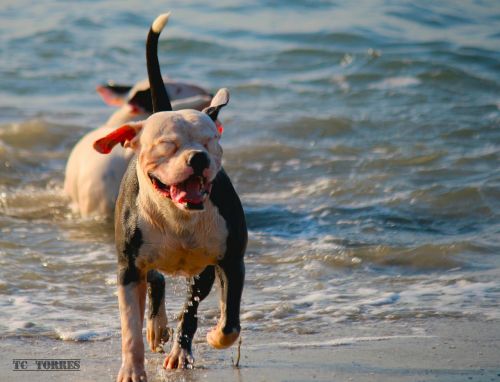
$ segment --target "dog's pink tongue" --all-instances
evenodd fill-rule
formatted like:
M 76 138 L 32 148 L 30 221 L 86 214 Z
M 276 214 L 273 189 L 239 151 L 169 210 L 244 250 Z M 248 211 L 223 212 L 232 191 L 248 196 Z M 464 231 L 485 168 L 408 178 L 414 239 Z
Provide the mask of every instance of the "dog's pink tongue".
M 175 185 L 171 186 L 170 190 L 170 194 L 173 201 L 177 202 L 182 204 L 188 202 L 194 204 L 199 204 L 203 202 L 203 195 L 200 191 L 200 185 L 199 180 L 193 177 L 189 179 L 183 183 L 179 185 Z

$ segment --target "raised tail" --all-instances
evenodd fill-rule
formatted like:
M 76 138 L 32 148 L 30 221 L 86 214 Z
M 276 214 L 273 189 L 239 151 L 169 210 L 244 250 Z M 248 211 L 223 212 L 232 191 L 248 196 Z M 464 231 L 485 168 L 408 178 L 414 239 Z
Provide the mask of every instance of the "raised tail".
M 167 23 L 170 13 L 165 13 L 158 16 L 152 24 L 148 34 L 146 45 L 146 54 L 148 77 L 149 78 L 153 112 L 154 113 L 161 111 L 172 111 L 172 106 L 163 81 L 158 60 L 158 40 L 161 32 Z

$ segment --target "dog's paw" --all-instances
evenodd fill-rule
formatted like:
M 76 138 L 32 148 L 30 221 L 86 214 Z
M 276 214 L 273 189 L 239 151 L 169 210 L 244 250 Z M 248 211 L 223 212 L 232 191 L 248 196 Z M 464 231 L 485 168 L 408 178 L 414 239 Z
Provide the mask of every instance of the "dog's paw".
M 164 361 L 163 367 L 166 369 L 192 369 L 194 366 L 194 358 L 191 352 L 187 350 L 182 348 L 177 342 L 175 342 L 170 352 Z
M 165 315 L 161 315 L 161 314 L 151 319 L 148 317 L 146 327 L 146 333 L 147 341 L 151 350 L 151 351 L 160 353 L 164 352 L 163 348 L 163 344 L 167 343 L 172 334 L 172 329 L 167 327 L 167 319 Z
M 124 363 L 121 367 L 115 382 L 147 382 L 147 378 L 145 370 L 143 365 L 136 365 Z
M 213 347 L 217 349 L 225 349 L 231 346 L 238 339 L 240 331 L 235 327 L 229 334 L 225 334 L 219 326 L 217 326 L 208 332 L 207 337 L 207 342 Z

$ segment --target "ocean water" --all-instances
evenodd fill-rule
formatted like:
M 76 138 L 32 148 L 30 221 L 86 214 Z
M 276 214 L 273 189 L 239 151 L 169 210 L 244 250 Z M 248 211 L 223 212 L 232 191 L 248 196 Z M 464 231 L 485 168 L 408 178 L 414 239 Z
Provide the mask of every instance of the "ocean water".
M 254 1 L 42 1 L 3 1 L 0 9 L 0 337 L 46 337 L 64 340 L 95 341 L 119 336 L 113 229 L 108 221 L 81 218 L 71 212 L 62 193 L 65 163 L 72 147 L 82 135 L 103 123 L 114 110 L 101 102 L 94 87 L 107 80 L 132 84 L 146 77 L 144 43 L 149 25 L 160 12 L 172 11 L 171 19 L 161 38 L 159 53 L 163 74 L 215 89 L 229 87 L 232 100 L 221 116 L 226 129 L 222 141 L 225 152 L 224 165 L 243 201 L 249 228 L 246 284 L 242 305 L 242 325 L 245 337 L 280 333 L 281 342 L 292 346 L 313 334 L 324 336 L 326 343 L 337 343 L 336 328 L 381 326 L 424 327 L 427 319 L 500 320 L 500 4 L 496 1 L 367 1 L 351 2 L 294 0 Z M 185 280 L 167 279 L 167 312 L 174 323 L 184 299 Z M 200 306 L 199 342 L 218 316 L 217 290 Z

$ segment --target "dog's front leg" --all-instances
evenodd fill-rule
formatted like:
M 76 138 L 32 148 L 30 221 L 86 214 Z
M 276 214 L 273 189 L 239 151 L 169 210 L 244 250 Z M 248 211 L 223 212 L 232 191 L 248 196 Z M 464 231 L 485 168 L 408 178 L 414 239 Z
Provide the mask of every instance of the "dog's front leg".
M 224 349 L 230 347 L 238 338 L 240 331 L 240 305 L 245 273 L 245 268 L 243 259 L 235 261 L 223 261 L 217 267 L 217 273 L 220 283 L 220 304 L 221 314 L 217 326 L 210 331 L 207 335 L 207 340 L 210 345 L 218 349 Z
M 215 271 L 213 266 L 208 266 L 200 275 L 188 280 L 188 296 L 182 312 L 180 315 L 176 338 L 169 354 L 164 361 L 164 368 L 168 369 L 181 368 L 189 368 L 193 366 L 194 360 L 192 353 L 192 340 L 197 329 L 197 311 L 199 304 L 209 293 L 213 285 L 215 278 Z
M 146 294 L 146 281 L 143 276 L 138 281 L 126 282 L 119 281 L 118 294 L 121 324 L 122 342 L 122 364 L 117 378 L 117 382 L 135 382 L 147 380 L 144 365 L 144 346 L 142 338 L 142 332 Z
M 163 352 L 163 344 L 169 340 L 170 334 L 169 328 L 167 327 L 168 321 L 165 308 L 165 281 L 162 274 L 155 270 L 150 270 L 147 274 L 147 282 L 148 288 L 147 290 L 148 300 L 147 333 L 147 338 L 151 351 L 158 352 Z

